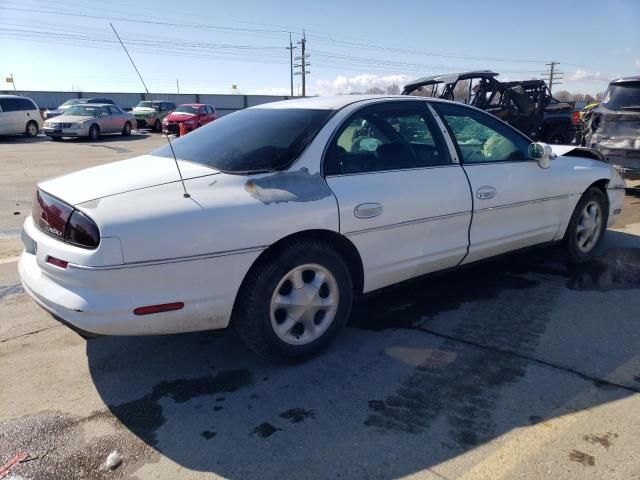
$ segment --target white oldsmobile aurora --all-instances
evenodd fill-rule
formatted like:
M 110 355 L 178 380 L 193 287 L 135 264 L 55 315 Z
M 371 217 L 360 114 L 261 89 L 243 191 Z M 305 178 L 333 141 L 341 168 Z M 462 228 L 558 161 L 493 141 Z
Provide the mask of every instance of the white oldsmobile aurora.
M 349 318 L 352 301 L 360 295 L 414 277 L 470 263 L 534 245 L 563 243 L 569 262 L 587 262 L 622 208 L 625 181 L 596 151 L 565 146 L 559 156 L 546 145 L 537 144 L 490 114 L 460 104 L 416 97 L 339 96 L 292 100 L 268 104 L 231 114 L 177 140 L 165 146 L 147 155 L 74 173 L 39 183 L 32 216 L 25 221 L 23 232 L 24 251 L 18 265 L 24 288 L 44 309 L 83 334 L 122 335 L 164 334 L 235 327 L 246 344 L 261 355 L 291 361 L 306 358 L 326 346 Z

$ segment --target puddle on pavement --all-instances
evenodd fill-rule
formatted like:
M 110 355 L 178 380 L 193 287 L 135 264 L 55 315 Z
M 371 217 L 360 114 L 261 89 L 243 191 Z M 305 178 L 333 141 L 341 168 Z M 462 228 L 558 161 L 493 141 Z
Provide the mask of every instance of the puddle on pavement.
M 564 278 L 568 289 L 601 292 L 640 288 L 640 248 L 611 248 L 591 261 L 581 265 L 572 265 L 563 261 L 558 249 L 548 248 L 508 256 L 458 270 L 435 275 L 388 288 L 362 300 L 355 305 L 349 323 L 350 327 L 376 331 L 392 328 L 411 328 L 440 313 L 457 309 L 462 303 L 490 300 L 505 292 L 532 288 L 540 285 L 542 280 L 531 278 L 531 274 L 553 275 Z
M 114 406 L 110 406 L 112 413 L 134 433 L 152 446 L 157 445 L 157 430 L 165 423 L 166 419 L 163 415 L 160 400 L 165 397 L 170 397 L 177 403 L 183 403 L 200 396 L 234 392 L 253 383 L 251 372 L 246 369 L 220 372 L 214 376 L 208 376 L 192 379 L 181 379 L 170 381 L 164 381 L 154 386 L 152 392 L 138 399 Z

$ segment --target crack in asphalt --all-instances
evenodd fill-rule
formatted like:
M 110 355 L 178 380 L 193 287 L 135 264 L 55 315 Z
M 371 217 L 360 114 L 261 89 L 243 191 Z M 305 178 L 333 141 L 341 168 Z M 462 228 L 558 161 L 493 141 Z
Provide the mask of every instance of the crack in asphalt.
M 557 364 L 547 360 L 514 351 L 480 343 L 439 332 L 423 327 L 404 327 L 405 329 L 414 330 L 441 338 L 464 344 L 478 349 L 487 350 L 497 353 L 514 357 L 535 363 L 571 374 L 596 384 L 619 388 L 636 393 L 640 393 L 640 388 L 622 384 L 590 375 L 575 369 L 569 366 Z
M 54 326 L 47 327 L 34 331 L 29 332 L 12 337 L 0 340 L 0 343 L 4 343 L 9 341 L 36 334 L 41 332 L 44 331 L 60 327 L 63 325 L 52 325 Z

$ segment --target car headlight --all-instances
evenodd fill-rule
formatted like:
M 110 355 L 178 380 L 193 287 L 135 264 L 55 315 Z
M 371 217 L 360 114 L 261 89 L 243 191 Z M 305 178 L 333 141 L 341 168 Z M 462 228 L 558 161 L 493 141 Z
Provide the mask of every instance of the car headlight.
M 81 123 L 73 123 L 68 127 L 71 129 L 79 129 L 83 128 L 83 124 Z

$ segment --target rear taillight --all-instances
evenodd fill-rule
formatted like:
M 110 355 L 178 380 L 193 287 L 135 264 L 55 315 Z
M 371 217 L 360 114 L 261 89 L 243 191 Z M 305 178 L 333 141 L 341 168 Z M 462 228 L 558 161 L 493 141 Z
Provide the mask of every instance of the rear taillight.
M 64 236 L 65 240 L 72 244 L 87 248 L 95 248 L 99 245 L 100 239 L 99 231 L 97 226 L 91 219 L 81 212 L 75 209 L 72 214 L 67 225 Z
M 580 122 L 580 112 L 576 111 L 575 110 L 572 114 L 572 122 L 574 125 L 578 125 Z
M 33 219 L 37 226 L 46 233 L 59 238 L 64 238 L 65 227 L 70 216 L 73 211 L 72 207 L 49 195 L 37 189 L 36 196 L 33 208 Z
M 37 227 L 44 232 L 67 242 L 80 247 L 93 249 L 98 247 L 100 240 L 99 230 L 95 222 L 83 213 L 75 209 L 71 206 L 51 196 L 44 192 L 37 190 L 36 197 L 33 208 L 33 218 Z

